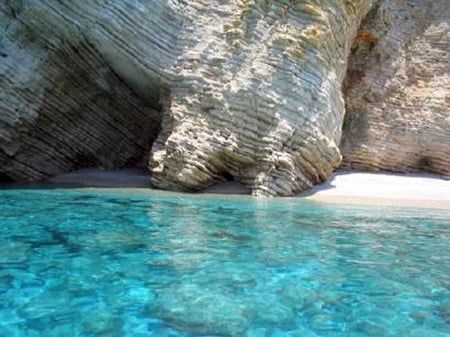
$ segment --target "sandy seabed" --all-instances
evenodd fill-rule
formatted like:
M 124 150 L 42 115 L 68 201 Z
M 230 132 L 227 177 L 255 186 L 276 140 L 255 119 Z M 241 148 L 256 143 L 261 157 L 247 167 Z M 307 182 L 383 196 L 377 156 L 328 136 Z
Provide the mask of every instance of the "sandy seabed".
M 436 175 L 426 174 L 407 174 L 371 173 L 352 171 L 338 171 L 326 182 L 316 186 L 310 190 L 299 194 L 295 197 L 324 202 L 349 204 L 407 206 L 429 208 L 450 208 L 450 181 Z M 105 171 L 90 169 L 84 169 L 61 175 L 52 178 L 47 181 L 56 184 L 71 184 L 80 188 L 112 188 L 130 192 L 150 188 L 149 176 L 145 171 L 132 169 L 116 171 Z M 226 182 L 211 187 L 202 192 L 209 194 L 248 194 L 248 190 L 237 182 Z

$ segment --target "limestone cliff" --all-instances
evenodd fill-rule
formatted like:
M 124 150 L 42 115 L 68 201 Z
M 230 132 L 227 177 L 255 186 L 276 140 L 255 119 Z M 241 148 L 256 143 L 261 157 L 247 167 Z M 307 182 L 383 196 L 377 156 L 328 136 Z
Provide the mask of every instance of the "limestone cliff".
M 450 7 L 448 1 L 409 1 L 380 1 L 371 11 L 361 26 L 350 54 L 348 74 L 344 87 L 347 109 L 341 148 L 344 158 L 343 167 L 367 170 L 386 170 L 406 172 L 429 171 L 450 176 L 450 26 Z
M 93 167 L 114 168 L 137 164 L 147 157 L 152 143 L 160 127 L 161 116 L 158 101 L 151 97 L 152 89 L 144 93 L 138 92 L 139 87 L 130 84 L 127 77 L 140 70 L 131 63 L 141 61 L 131 55 L 136 52 L 133 42 L 125 43 L 126 36 L 135 36 L 134 43 L 145 41 L 151 34 L 145 31 L 136 36 L 131 19 L 121 16 L 126 10 L 118 4 L 103 16 L 101 2 L 95 1 L 78 6 L 72 1 L 61 2 L 49 1 L 0 1 L 0 178 L 21 181 L 33 181 L 81 167 Z M 118 66 L 122 52 L 128 53 L 127 64 Z M 146 81 L 147 87 L 142 86 L 143 90 L 151 85 L 151 81 Z M 127 66 L 130 70 L 126 74 L 122 73 Z M 140 57 L 151 63 L 150 57 Z M 139 76 L 133 76 L 136 81 L 140 80 Z M 111 56 L 116 51 L 118 55 Z
M 439 172 L 448 171 L 448 147 L 437 144 L 442 141 L 448 145 L 448 79 L 445 56 L 434 62 L 448 47 L 448 9 L 443 1 L 422 1 L 320 0 L 240 0 L 218 1 L 155 0 L 147 2 L 92 0 L 83 1 L 5 0 L 0 5 L 0 179 L 35 180 L 85 166 L 110 168 L 136 165 L 150 154 L 149 167 L 155 187 L 196 191 L 222 180 L 231 179 L 241 182 L 256 195 L 290 195 L 325 180 L 341 161 L 339 146 L 345 109 L 341 87 L 344 79 L 348 113 L 342 145 L 346 166 L 362 168 L 412 169 L 424 163 Z M 406 119 L 422 131 L 420 156 L 404 166 L 394 166 L 390 153 L 401 149 L 385 144 L 392 119 L 392 131 L 404 126 Z M 415 70 L 415 85 L 400 72 L 414 69 L 394 67 L 387 54 L 400 63 L 409 49 L 416 65 L 431 65 L 424 72 Z M 406 132 L 397 143 L 411 145 L 414 133 Z M 397 120 L 391 116 L 380 122 L 380 111 L 400 116 Z M 424 43 L 437 52 L 431 58 L 423 49 Z M 400 46 L 394 50 L 389 43 L 397 39 Z M 427 113 L 418 114 L 418 101 Z M 406 15 L 412 4 L 416 16 Z M 430 87 L 433 91 L 432 100 L 426 99 Z M 389 90 L 379 93 L 379 86 Z
M 154 145 L 150 165 L 155 185 L 166 188 L 200 189 L 226 177 L 231 177 L 245 184 L 256 195 L 290 195 L 325 180 L 341 160 L 338 146 L 344 110 L 340 87 L 345 73 L 345 65 L 350 46 L 361 19 L 369 9 L 370 1 L 324 1 L 240 1 L 191 6 L 189 28 L 180 33 L 180 41 L 189 48 L 183 48 L 172 70 L 174 76 L 164 108 L 167 115 L 162 125 L 163 130 Z

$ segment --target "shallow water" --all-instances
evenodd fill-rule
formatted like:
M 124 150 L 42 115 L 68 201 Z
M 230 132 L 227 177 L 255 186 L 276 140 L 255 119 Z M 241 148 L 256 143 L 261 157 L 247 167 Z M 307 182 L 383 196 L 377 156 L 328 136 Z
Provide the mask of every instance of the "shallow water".
M 137 194 L 64 189 L 0 189 L 0 336 L 157 336 L 161 337 L 202 336 L 295 337 L 450 336 L 450 211 L 349 207 L 308 202 L 297 199 L 253 199 L 249 197 L 202 196 L 155 192 Z

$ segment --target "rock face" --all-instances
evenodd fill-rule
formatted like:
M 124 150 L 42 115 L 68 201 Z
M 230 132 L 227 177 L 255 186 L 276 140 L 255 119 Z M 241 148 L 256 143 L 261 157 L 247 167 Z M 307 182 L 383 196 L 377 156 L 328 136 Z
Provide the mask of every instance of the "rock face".
M 126 36 L 133 28 L 125 24 L 125 18 L 116 19 L 112 14 L 106 18 L 101 18 L 101 6 L 95 8 L 94 3 L 82 10 L 73 4 L 50 1 L 1 1 L 0 6 L 0 169 L 2 180 L 11 179 L 19 181 L 39 180 L 55 174 L 83 167 L 113 168 L 139 164 L 148 153 L 160 127 L 161 114 L 157 100 L 150 96 L 138 94 L 138 86 L 130 85 L 115 62 L 120 62 L 119 56 L 112 61 L 108 51 L 118 49 L 123 40 L 113 35 Z M 111 39 L 115 43 L 112 47 L 107 44 Z M 120 24 L 123 31 L 115 29 Z M 131 53 L 132 45 L 126 50 Z
M 450 8 L 448 1 L 385 1 L 377 3 L 362 24 L 352 49 L 349 61 L 348 74 L 344 87 L 347 110 L 345 120 L 341 147 L 344 158 L 343 167 L 367 170 L 387 170 L 404 172 L 429 171 L 450 176 L 450 75 L 449 57 L 450 53 L 450 30 L 449 26 Z
M 164 189 L 199 190 L 220 181 L 233 179 L 244 184 L 255 195 L 291 195 L 326 179 L 341 162 L 339 146 L 345 109 L 341 88 L 344 77 L 348 112 L 342 146 L 347 167 L 409 170 L 424 167 L 440 172 L 448 172 L 449 147 L 438 143 L 449 144 L 448 111 L 444 101 L 448 98 L 445 52 L 448 47 L 448 8 L 443 1 L 404 1 L 338 0 L 241 0 L 219 1 L 154 0 L 150 2 L 91 0 L 81 2 L 41 0 L 4 1 L 0 5 L 0 180 L 36 180 L 82 167 L 114 168 L 137 165 L 150 155 L 148 164 L 153 185 Z M 392 142 L 385 143 L 394 129 L 398 139 Z M 348 75 L 347 61 L 356 35 Z M 424 45 L 433 50 L 432 57 L 424 50 Z M 419 155 L 410 155 L 419 143 Z M 392 41 L 401 41 L 396 49 L 392 49 Z M 401 153 L 394 161 L 391 153 Z
M 184 47 L 172 68 L 173 78 L 168 95 L 163 103 L 165 114 L 161 132 L 153 146 L 150 164 L 153 184 L 163 188 L 196 190 L 230 177 L 246 185 L 254 195 L 290 195 L 325 180 L 340 163 L 341 157 L 338 147 L 344 111 L 341 88 L 348 53 L 354 36 L 361 20 L 369 10 L 371 1 L 324 1 L 232 1 L 228 2 L 210 1 L 207 6 L 203 4 L 187 6 L 189 25 L 180 33 L 179 41 Z

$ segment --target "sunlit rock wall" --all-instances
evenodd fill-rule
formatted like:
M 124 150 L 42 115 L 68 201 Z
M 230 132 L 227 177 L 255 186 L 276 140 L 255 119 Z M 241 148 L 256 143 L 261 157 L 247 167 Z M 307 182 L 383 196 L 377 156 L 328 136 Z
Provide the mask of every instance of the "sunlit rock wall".
M 419 0 L 397 1 L 383 0 L 375 6 L 364 21 L 359 31 L 350 56 L 348 74 L 344 87 L 347 111 L 345 121 L 341 148 L 344 156 L 343 167 L 367 170 L 386 170 L 406 172 L 426 171 L 438 173 L 450 177 L 450 11 L 449 1 L 444 0 L 431 1 Z
M 180 0 L 126 1 L 87 0 L 82 2 L 43 0 L 4 0 L 0 5 L 0 180 L 36 180 L 82 167 L 116 168 L 148 164 L 153 185 L 165 189 L 200 190 L 217 182 L 232 179 L 242 183 L 255 195 L 291 195 L 325 180 L 341 162 L 340 143 L 344 156 L 344 167 L 401 171 L 427 170 L 448 175 L 450 171 L 449 70 L 449 7 L 446 1 L 282 0 L 184 1 Z M 342 89 L 343 78 L 347 110 L 342 141 L 341 133 L 345 110 Z
M 223 179 L 234 179 L 246 185 L 254 195 L 290 195 L 325 180 L 340 163 L 341 157 L 338 147 L 344 111 L 344 105 L 341 93 L 341 83 L 345 74 L 347 56 L 360 21 L 369 9 L 372 1 L 229 1 L 187 2 L 185 26 L 179 32 L 178 43 L 183 46 L 170 71 L 172 80 L 162 103 L 164 111 L 162 130 L 154 145 L 149 164 L 153 184 L 162 188 L 195 190 L 203 188 Z
M 290 195 L 325 180 L 342 159 L 338 147 L 344 110 L 341 90 L 349 50 L 360 21 L 370 8 L 371 1 L 265 1 L 170 1 L 156 0 L 149 2 L 121 1 L 57 1 L 33 0 L 5 1 L 0 4 L 1 40 L 0 86 L 2 90 L 0 126 L 0 165 L 2 175 L 18 180 L 34 180 L 82 166 L 119 167 L 136 163 L 147 153 L 158 132 L 162 113 L 162 130 L 153 146 L 149 164 L 155 186 L 175 189 L 198 190 L 224 179 L 234 179 L 246 185 L 256 195 Z

